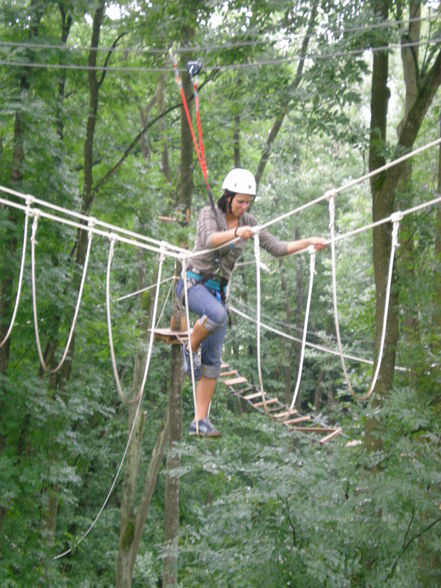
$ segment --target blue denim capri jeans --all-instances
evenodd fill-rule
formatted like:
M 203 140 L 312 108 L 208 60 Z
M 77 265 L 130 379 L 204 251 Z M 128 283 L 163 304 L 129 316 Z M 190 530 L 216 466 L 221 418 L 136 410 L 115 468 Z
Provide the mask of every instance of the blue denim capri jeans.
M 214 294 L 204 284 L 195 284 L 188 288 L 188 300 L 189 310 L 199 315 L 200 321 L 211 333 L 201 344 L 201 353 L 202 375 L 209 378 L 218 378 L 220 374 L 222 352 L 226 332 L 227 318 L 227 312 L 223 302 L 218 300 Z M 178 283 L 176 289 L 176 295 L 180 297 L 185 282 L 181 279 Z M 185 305 L 185 296 L 183 299 Z

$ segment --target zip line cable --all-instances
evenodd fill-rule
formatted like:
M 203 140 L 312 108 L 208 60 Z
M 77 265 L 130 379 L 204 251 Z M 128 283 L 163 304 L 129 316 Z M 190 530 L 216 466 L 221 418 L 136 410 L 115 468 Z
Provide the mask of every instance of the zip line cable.
M 73 52 L 85 51 L 86 52 L 93 50 L 97 52 L 105 52 L 138 53 L 157 54 L 166 56 L 169 52 L 169 48 L 141 47 L 98 47 L 45 43 L 33 43 L 22 41 L 0 41 L 0 47 L 31 49 L 42 49 Z M 356 26 L 350 26 L 343 29 L 339 28 L 335 28 L 327 29 L 326 32 L 338 35 L 356 32 L 360 32 L 364 33 L 373 30 L 384 28 L 395 28 L 418 22 L 423 22 L 432 20 L 430 16 L 424 16 L 422 17 L 413 17 L 405 20 L 389 21 L 382 21 Z M 181 46 L 174 49 L 174 53 L 198 53 L 252 46 L 259 46 L 263 44 L 272 43 L 271 39 L 257 39 L 249 41 L 235 41 L 228 43 L 205 45 Z M 311 38 L 315 36 L 315 33 L 304 36 Z M 295 33 L 294 36 L 302 37 L 301 33 Z M 250 30 L 246 32 L 250 35 Z M 291 35 L 288 40 L 291 41 Z
M 131 66 L 96 66 L 72 64 L 62 64 L 33 62 L 0 60 L 0 66 L 45 69 L 79 70 L 84 71 L 100 71 L 124 73 L 160 73 L 173 72 L 175 68 L 167 67 Z M 391 44 L 383 46 L 367 47 L 353 50 L 331 51 L 324 53 L 307 53 L 304 59 L 331 60 L 337 57 L 352 57 L 359 56 L 368 51 L 377 52 L 388 52 L 397 49 L 416 47 L 422 47 L 436 45 L 441 42 L 441 38 L 438 37 L 430 40 Z M 219 71 L 256 69 L 263 66 L 278 65 L 285 63 L 290 63 L 294 61 L 294 56 L 287 56 L 285 57 L 264 59 L 245 63 L 225 64 L 208 64 L 208 68 L 214 68 Z M 180 72 L 186 71 L 182 69 Z

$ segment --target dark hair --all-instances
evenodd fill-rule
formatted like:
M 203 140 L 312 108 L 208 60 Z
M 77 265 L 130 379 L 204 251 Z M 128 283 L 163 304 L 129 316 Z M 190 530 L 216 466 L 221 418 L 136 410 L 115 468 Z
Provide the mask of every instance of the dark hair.
M 228 211 L 232 212 L 231 211 L 231 202 L 236 193 L 229 190 L 225 190 L 224 193 L 217 203 L 218 207 L 225 213 Z

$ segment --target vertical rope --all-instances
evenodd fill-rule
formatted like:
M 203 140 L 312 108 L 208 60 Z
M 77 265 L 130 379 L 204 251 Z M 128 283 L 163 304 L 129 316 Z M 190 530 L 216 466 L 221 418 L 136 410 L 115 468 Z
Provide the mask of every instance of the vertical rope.
M 256 343 L 257 353 L 257 364 L 259 384 L 259 392 L 261 393 L 264 410 L 267 416 L 271 418 L 271 415 L 268 409 L 266 401 L 265 394 L 263 387 L 263 381 L 261 365 L 261 292 L 260 269 L 260 240 L 257 230 L 254 234 L 254 252 L 256 264 L 256 325 L 257 334 L 256 335 L 257 339 Z
M 154 335 L 154 330 L 156 323 L 156 317 L 159 299 L 159 295 L 163 264 L 165 256 L 165 247 L 162 243 L 158 267 L 157 287 L 155 293 L 154 305 L 152 315 L 152 327 L 149 342 L 145 367 L 142 382 L 139 390 L 136 396 L 132 399 L 128 399 L 122 390 L 122 386 L 119 377 L 116 362 L 113 339 L 110 306 L 110 273 L 111 265 L 114 254 L 114 248 L 116 240 L 116 234 L 111 234 L 106 276 L 106 307 L 109 344 L 113 372 L 119 395 L 122 401 L 127 404 L 135 404 L 142 397 L 148 373 L 153 345 Z
M 25 219 L 23 237 L 22 253 L 20 269 L 15 302 L 10 324 L 4 338 L 0 343 L 0 348 L 4 346 L 10 335 L 14 326 L 20 300 L 21 294 L 25 263 L 28 231 L 29 217 L 32 213 L 30 207 L 33 201 L 33 198 L 29 197 L 26 201 Z
M 303 332 L 301 348 L 301 353 L 295 389 L 290 407 L 291 412 L 294 408 L 299 390 L 301 381 L 304 362 L 306 342 L 307 332 L 312 294 L 315 270 L 315 254 L 316 252 L 315 247 L 311 246 L 307 249 L 310 255 L 310 275 L 307 302 L 305 312 Z
M 382 329 L 380 343 L 374 374 L 368 391 L 362 395 L 357 395 L 352 387 L 346 367 L 341 340 L 339 322 L 337 296 L 336 262 L 335 249 L 335 202 L 336 192 L 332 191 L 329 195 L 329 203 L 331 256 L 332 278 L 333 302 L 336 335 L 339 353 L 345 381 L 352 396 L 358 400 L 366 400 L 371 396 L 375 388 L 379 374 L 383 357 L 386 334 L 393 271 L 395 252 L 398 245 L 398 236 L 399 224 L 404 215 L 400 212 L 395 213 L 390 217 L 393 224 L 392 233 L 391 247 L 384 307 Z
M 62 357 L 58 364 L 55 368 L 49 368 L 45 361 L 43 356 L 39 334 L 37 311 L 36 289 L 35 270 L 35 238 L 37 230 L 38 220 L 38 214 L 34 218 L 31 241 L 32 293 L 33 303 L 34 325 L 38 354 L 42 368 L 48 373 L 53 374 L 59 371 L 66 359 L 72 340 L 76 324 L 81 303 L 84 286 L 87 273 L 93 234 L 91 229 L 95 226 L 95 218 L 90 218 L 88 223 L 89 227 L 88 238 L 88 243 L 77 300 L 72 322 L 68 337 Z
M 195 420 L 196 430 L 196 435 L 199 435 L 199 428 L 197 414 L 197 408 L 196 385 L 194 372 L 193 357 L 193 353 L 191 345 L 191 331 L 189 310 L 188 297 L 187 267 L 187 260 L 185 257 L 182 261 L 183 270 L 184 290 L 184 294 L 186 314 L 187 328 L 188 347 L 190 359 L 190 364 L 192 387 Z

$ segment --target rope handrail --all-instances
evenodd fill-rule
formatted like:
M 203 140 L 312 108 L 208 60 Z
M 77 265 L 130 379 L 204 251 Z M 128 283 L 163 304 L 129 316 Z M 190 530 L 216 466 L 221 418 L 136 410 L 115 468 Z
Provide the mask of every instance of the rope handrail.
M 108 232 L 98 229 L 95 226 L 90 229 L 94 234 L 110 239 L 113 234 L 116 240 L 122 243 L 140 248 L 152 252 L 161 253 L 161 246 L 154 246 L 147 243 L 138 241 L 135 237 L 130 238 L 122 236 L 117 233 Z M 80 230 L 88 230 L 86 225 L 64 218 L 46 212 L 36 208 L 32 209 L 32 214 L 38 213 L 40 217 L 56 222 L 67 225 Z M 26 213 L 26 206 L 1 198 L 0 199 L 0 203 L 22 211 Z M 167 250 L 165 254 L 174 258 L 180 258 L 182 253 L 170 251 L 168 242 L 163 241 L 161 242 L 166 244 Z M 90 221 L 92 218 L 98 225 L 99 221 L 93 217 L 86 217 L 84 219 Z M 134 236 L 139 234 L 133 233 Z M 114 228 L 118 231 L 118 227 Z
M 33 195 L 25 194 L 7 187 L 0 185 L 0 190 L 15 197 L 26 200 L 30 198 L 35 205 L 42 206 L 83 221 L 89 223 L 91 217 L 88 215 L 74 211 L 38 198 Z M 157 246 L 158 248 L 158 253 L 161 246 L 161 241 L 121 227 L 108 223 L 97 218 L 94 219 L 95 224 L 111 231 L 125 235 Z M 169 249 L 182 253 L 186 252 L 186 250 L 173 244 L 167 244 Z M 81 225 L 76 225 L 80 228 L 85 228 Z
M 260 229 L 269 227 L 314 205 L 326 200 L 328 200 L 330 192 L 338 194 L 353 187 L 358 184 L 379 174 L 425 151 L 441 143 L 441 138 L 437 139 L 418 148 L 374 170 L 346 183 L 339 187 L 326 192 L 320 196 L 307 203 L 289 211 L 267 222 L 260 225 Z
M 38 354 L 41 366 L 47 372 L 51 374 L 57 373 L 65 362 L 71 343 L 77 320 L 87 273 L 91 247 L 92 241 L 92 232 L 88 230 L 88 242 L 87 249 L 83 266 L 82 275 L 75 309 L 68 337 L 63 354 L 58 364 L 53 368 L 49 368 L 45 361 L 41 346 L 39 332 L 37 306 L 36 284 L 35 271 L 35 248 L 37 228 L 38 226 L 39 214 L 34 214 L 34 219 L 32 228 L 31 245 L 31 268 L 32 302 L 34 322 L 34 328 Z M 89 227 L 93 227 L 93 220 L 91 219 Z

